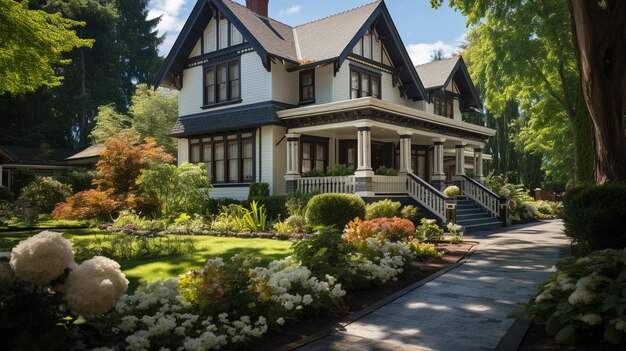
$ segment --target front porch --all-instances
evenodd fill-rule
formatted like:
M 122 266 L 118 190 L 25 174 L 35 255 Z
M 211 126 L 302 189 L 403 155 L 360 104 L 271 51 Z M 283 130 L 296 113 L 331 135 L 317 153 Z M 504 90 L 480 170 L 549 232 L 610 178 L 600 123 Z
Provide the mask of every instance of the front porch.
M 461 185 L 465 195 L 473 195 L 472 200 L 477 201 L 496 216 L 500 215 L 499 200 L 495 194 L 486 197 L 478 194 L 476 189 L 484 188 L 481 184 L 466 176 L 466 170 L 470 169 L 480 181 L 483 176 L 483 156 L 482 149 L 486 138 L 493 134 L 493 130 L 370 98 L 364 98 L 345 102 L 314 106 L 279 112 L 279 116 L 290 126 L 287 136 L 287 171 L 285 176 L 287 191 L 353 193 L 368 199 L 379 197 L 400 196 L 410 197 L 442 222 L 454 221 L 455 200 L 442 194 L 447 182 L 453 181 Z M 355 170 L 353 175 L 314 177 L 305 176 L 314 168 L 322 171 L 339 164 L 350 166 Z M 397 176 L 374 174 L 382 166 L 397 170 Z

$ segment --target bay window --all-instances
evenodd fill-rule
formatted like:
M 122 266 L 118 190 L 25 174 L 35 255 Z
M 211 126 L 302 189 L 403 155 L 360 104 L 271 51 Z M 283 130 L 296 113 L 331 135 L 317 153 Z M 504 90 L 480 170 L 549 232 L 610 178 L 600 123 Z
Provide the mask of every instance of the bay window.
M 210 182 L 213 184 L 228 183 L 248 183 L 254 181 L 254 132 L 246 132 L 221 135 L 204 136 L 200 138 L 195 138 L 190 140 L 189 163 L 203 163 L 209 175 Z

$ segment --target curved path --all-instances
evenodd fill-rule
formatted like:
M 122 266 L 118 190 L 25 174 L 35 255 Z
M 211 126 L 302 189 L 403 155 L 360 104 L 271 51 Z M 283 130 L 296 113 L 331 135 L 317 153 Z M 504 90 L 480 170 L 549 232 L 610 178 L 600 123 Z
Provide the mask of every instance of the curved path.
M 551 221 L 504 228 L 500 230 L 473 234 L 466 239 L 480 242 L 473 254 L 466 262 L 374 311 L 347 325 L 344 330 L 336 332 L 300 348 L 301 350 L 494 350 L 515 321 L 506 317 L 509 313 L 535 293 L 535 285 L 544 281 L 554 270 L 554 264 L 569 247 L 569 242 L 563 233 L 561 221 Z

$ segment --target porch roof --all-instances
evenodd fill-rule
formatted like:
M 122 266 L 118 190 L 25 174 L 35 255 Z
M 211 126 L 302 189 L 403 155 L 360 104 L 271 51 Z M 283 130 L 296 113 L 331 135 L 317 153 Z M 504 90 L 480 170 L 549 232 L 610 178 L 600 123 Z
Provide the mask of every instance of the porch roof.
M 285 110 L 277 112 L 277 117 L 286 122 L 290 129 L 328 125 L 345 122 L 368 120 L 379 122 L 405 129 L 434 133 L 443 137 L 448 136 L 482 142 L 496 134 L 496 130 L 473 124 L 440 116 L 423 111 L 370 97 L 362 98 Z

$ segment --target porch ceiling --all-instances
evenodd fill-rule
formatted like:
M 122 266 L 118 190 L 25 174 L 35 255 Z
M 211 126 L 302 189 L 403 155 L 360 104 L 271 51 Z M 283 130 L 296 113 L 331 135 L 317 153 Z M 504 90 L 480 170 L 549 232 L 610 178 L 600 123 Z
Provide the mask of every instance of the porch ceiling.
M 421 137 L 428 139 L 436 137 L 483 144 L 487 138 L 495 135 L 496 131 L 492 129 L 464 122 L 443 117 L 415 109 L 387 102 L 375 98 L 367 97 L 357 99 L 285 110 L 277 112 L 278 117 L 284 121 L 292 132 L 298 132 L 306 130 L 332 130 L 338 133 L 344 132 L 354 134 L 355 123 L 363 121 L 371 122 L 373 128 L 371 136 L 397 138 L 399 131 L 414 132 L 414 139 Z

